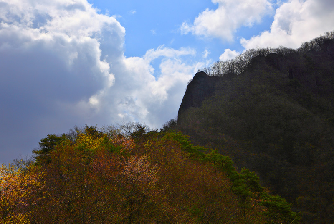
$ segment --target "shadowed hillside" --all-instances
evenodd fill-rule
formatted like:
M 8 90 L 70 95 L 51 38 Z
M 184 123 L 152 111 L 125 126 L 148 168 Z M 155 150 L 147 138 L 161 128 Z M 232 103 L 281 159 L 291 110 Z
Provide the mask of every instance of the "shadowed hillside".
M 245 167 L 258 173 L 263 184 L 292 203 L 295 210 L 303 213 L 303 223 L 334 223 L 334 112 L 334 33 L 332 32 L 304 44 L 296 50 L 286 48 L 250 50 L 230 61 L 216 63 L 204 70 L 209 76 L 205 76 L 204 72 L 197 73 L 194 78 L 189 84 L 181 105 L 177 122 L 172 128 L 180 130 L 185 134 L 189 135 L 193 143 L 218 149 L 221 154 L 231 156 L 237 167 Z M 199 73 L 202 80 L 208 80 L 215 78 L 214 82 L 205 81 L 199 84 Z

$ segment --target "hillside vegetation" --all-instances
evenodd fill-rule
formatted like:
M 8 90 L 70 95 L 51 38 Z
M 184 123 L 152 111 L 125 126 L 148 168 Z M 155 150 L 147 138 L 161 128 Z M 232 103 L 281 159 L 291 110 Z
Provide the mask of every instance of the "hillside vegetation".
M 197 89 L 204 90 L 199 81 L 203 74 L 198 73 L 189 84 L 181 105 L 177 122 L 173 120 L 167 123 L 164 128 L 178 130 L 190 136 L 190 140 L 195 144 L 217 149 L 223 155 L 229 155 L 239 168 L 245 167 L 259 175 L 261 183 L 275 193 L 287 199 L 293 206 L 294 210 L 301 213 L 303 217 L 302 223 L 334 223 L 334 82 L 334 33 L 332 32 L 304 44 L 297 50 L 284 48 L 251 50 L 228 62 L 218 62 L 204 71 L 210 75 L 205 79 L 210 81 L 211 75 L 215 77 L 214 93 L 203 93 L 201 98 L 195 98 Z
M 125 132 L 113 128 L 99 130 L 95 127 L 87 127 L 61 135 L 49 135 L 40 141 L 40 148 L 34 151 L 35 157 L 33 161 L 18 161 L 8 166 L 2 165 L 0 172 L 0 223 L 246 223 L 298 223 L 298 215 L 290 210 L 290 206 L 283 198 L 269 194 L 267 190 L 259 185 L 258 176 L 246 169 L 237 173 L 230 158 L 203 147 L 193 146 L 185 135 L 175 132 L 147 132 L 144 126 L 138 125 L 131 126 L 132 131 Z

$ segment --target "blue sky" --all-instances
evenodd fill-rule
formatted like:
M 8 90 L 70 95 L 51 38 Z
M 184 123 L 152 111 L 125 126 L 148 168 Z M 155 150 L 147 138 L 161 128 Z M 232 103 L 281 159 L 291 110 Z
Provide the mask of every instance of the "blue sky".
M 179 29 L 183 22 L 194 17 L 209 5 L 212 6 L 211 1 L 191 1 L 187 0 L 183 1 L 137 1 L 133 0 L 121 1 L 106 1 L 90 0 L 94 7 L 100 8 L 102 13 L 108 13 L 115 16 L 126 29 L 125 48 L 125 52 L 127 56 L 141 56 L 145 54 L 148 49 L 156 48 L 157 46 L 164 45 L 168 47 L 177 48 L 185 46 L 199 45 L 194 38 L 186 37 L 180 34 Z M 191 6 L 191 10 L 187 9 Z
M 120 23 L 125 27 L 126 31 L 124 52 L 127 57 L 139 57 L 144 55 L 148 49 L 153 49 L 162 45 L 176 49 L 187 46 L 196 49 L 197 54 L 192 60 L 202 60 L 204 52 L 208 52 L 207 60 L 209 64 L 219 60 L 219 56 L 223 53 L 225 49 L 232 49 L 241 52 L 244 50 L 239 41 L 241 37 L 250 38 L 254 35 L 269 29 L 272 23 L 274 11 L 279 5 L 277 4 L 272 4 L 272 9 L 265 14 L 261 21 L 250 26 L 240 26 L 235 32 L 235 36 L 232 41 L 218 38 L 199 36 L 188 34 L 182 34 L 181 27 L 184 22 L 190 23 L 202 12 L 206 9 L 215 10 L 218 8 L 218 4 L 214 3 L 209 0 L 204 1 L 202 0 L 191 1 L 187 0 L 181 1 L 154 1 L 150 0 L 142 1 L 129 0 L 125 1 L 118 1 L 88 0 L 95 7 L 100 9 L 102 13 L 115 16 Z M 158 63 L 153 63 L 154 67 L 158 68 Z
M 219 60 L 230 60 L 247 49 L 283 46 L 297 48 L 303 43 L 334 29 L 334 0 L 184 0 L 180 1 L 126 0 L 121 1 L 111 0 L 0 0 L 0 163 L 8 163 L 14 159 L 29 156 L 40 140 L 50 134 L 62 134 L 75 126 L 94 125 L 100 127 L 127 123 L 133 121 L 140 122 L 157 129 L 169 120 L 175 118 L 188 82 L 199 69 L 206 67 Z

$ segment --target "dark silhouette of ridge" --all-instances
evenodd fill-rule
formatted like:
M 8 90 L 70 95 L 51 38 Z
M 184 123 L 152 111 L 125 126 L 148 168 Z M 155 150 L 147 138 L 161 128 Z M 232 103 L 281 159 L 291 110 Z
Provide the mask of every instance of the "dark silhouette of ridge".
M 220 153 L 231 157 L 238 168 L 246 167 L 258 174 L 264 186 L 269 187 L 272 192 L 286 198 L 303 217 L 302 223 L 334 223 L 334 81 L 334 31 L 305 43 L 301 47 L 295 50 L 286 48 L 250 50 L 239 56 L 235 60 L 214 63 L 211 67 L 197 73 L 189 83 L 179 109 L 176 129 L 189 136 L 194 144 L 215 148 Z

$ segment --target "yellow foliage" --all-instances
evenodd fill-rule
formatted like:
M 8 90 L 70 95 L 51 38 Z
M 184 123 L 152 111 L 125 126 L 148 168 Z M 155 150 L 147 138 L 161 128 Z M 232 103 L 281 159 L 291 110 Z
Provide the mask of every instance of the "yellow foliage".
M 104 139 L 105 135 L 101 137 L 96 137 L 88 134 L 80 133 L 77 138 L 76 143 L 77 145 L 81 145 L 86 148 L 93 150 L 95 150 L 100 146 Z
M 27 167 L 25 171 L 11 164 L 7 165 L 2 164 L 0 171 L 0 219 L 1 223 L 30 223 L 28 218 L 30 213 L 28 207 L 33 205 L 41 199 L 35 193 L 44 187 L 44 182 L 39 179 L 45 174 L 42 172 L 35 173 L 33 167 Z

